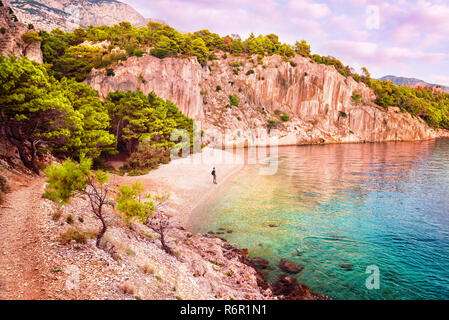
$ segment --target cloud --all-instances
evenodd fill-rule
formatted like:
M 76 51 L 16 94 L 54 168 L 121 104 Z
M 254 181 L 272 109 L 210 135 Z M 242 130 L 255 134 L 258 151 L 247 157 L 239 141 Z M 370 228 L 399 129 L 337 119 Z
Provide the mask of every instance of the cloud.
M 288 2 L 287 6 L 291 13 L 295 14 L 299 14 L 305 17 L 310 20 L 311 19 L 321 19 L 331 15 L 331 10 L 327 4 L 321 3 L 317 3 L 316 1 L 304 0 L 293 0 Z
M 440 84 L 442 85 L 449 86 L 449 77 L 448 75 L 432 74 L 430 77 L 430 81 L 433 83 Z
M 366 66 L 374 73 L 381 75 L 395 73 L 407 73 L 411 76 L 429 77 L 433 74 L 439 74 L 438 70 L 449 70 L 449 63 L 448 59 L 449 43 L 446 39 L 449 32 L 449 2 L 445 0 L 267 0 L 160 0 L 156 1 L 144 0 L 121 0 L 132 5 L 146 16 L 163 19 L 182 32 L 190 32 L 206 28 L 221 35 L 236 33 L 245 38 L 251 32 L 258 34 L 277 33 L 281 40 L 292 44 L 297 40 L 306 39 L 312 46 L 312 52 L 324 55 L 332 55 L 346 63 L 356 66 Z M 368 17 L 367 6 L 377 6 L 379 14 L 379 28 L 369 29 L 366 25 Z

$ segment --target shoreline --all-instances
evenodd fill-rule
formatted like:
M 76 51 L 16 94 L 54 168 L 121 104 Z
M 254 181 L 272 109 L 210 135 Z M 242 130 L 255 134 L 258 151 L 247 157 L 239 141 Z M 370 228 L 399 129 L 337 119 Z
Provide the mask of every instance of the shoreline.
M 183 227 L 187 228 L 187 223 L 192 217 L 195 211 L 205 204 L 209 199 L 221 190 L 229 181 L 233 177 L 245 167 L 244 160 L 238 155 L 228 151 L 206 147 L 199 153 L 191 155 L 187 158 L 172 160 L 170 163 L 162 165 L 157 169 L 152 171 L 145 175 L 133 177 L 127 176 L 114 176 L 114 183 L 119 184 L 131 184 L 139 181 L 144 187 L 146 192 L 150 192 L 152 195 L 171 194 L 166 206 L 167 214 L 178 224 Z M 217 175 L 218 185 L 213 185 L 211 172 L 214 166 L 217 171 Z
M 146 191 L 153 195 L 170 194 L 170 198 L 166 204 L 167 214 L 178 224 L 187 229 L 192 225 L 189 222 L 194 216 L 207 202 L 211 198 L 226 187 L 231 180 L 246 166 L 246 160 L 245 155 L 249 147 L 238 148 L 243 153 L 237 153 L 226 150 L 207 147 L 200 153 L 193 154 L 186 158 L 173 160 L 168 163 L 161 166 L 145 175 L 132 177 L 130 176 L 114 176 L 114 183 L 119 184 L 131 184 L 137 182 L 142 183 Z M 343 142 L 312 144 L 278 145 L 277 148 L 290 147 L 324 146 L 331 145 L 394 143 L 410 143 L 423 142 L 442 139 L 448 139 L 449 137 L 439 137 L 424 140 L 406 141 L 351 142 Z M 218 184 L 214 185 L 212 182 L 211 170 L 215 165 L 217 172 Z

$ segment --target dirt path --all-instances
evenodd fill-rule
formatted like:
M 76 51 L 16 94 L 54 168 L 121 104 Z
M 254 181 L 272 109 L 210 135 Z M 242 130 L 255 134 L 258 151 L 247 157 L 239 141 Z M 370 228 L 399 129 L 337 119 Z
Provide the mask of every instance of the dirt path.
M 7 195 L 5 201 L 0 207 L 0 300 L 7 299 L 18 299 L 22 300 L 41 299 L 45 299 L 44 278 L 42 275 L 45 269 L 42 254 L 43 242 L 41 230 L 42 224 L 46 221 L 41 207 L 42 201 L 41 197 L 43 189 L 44 178 L 33 179 L 28 185 L 22 185 L 16 190 Z

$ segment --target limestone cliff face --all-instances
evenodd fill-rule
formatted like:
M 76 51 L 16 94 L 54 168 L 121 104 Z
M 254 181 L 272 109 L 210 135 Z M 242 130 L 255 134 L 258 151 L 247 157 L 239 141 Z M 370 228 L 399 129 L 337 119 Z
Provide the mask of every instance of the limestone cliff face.
M 374 104 L 374 92 L 363 84 L 342 76 L 331 66 L 320 65 L 300 56 L 295 57 L 292 64 L 284 61 L 278 56 L 266 57 L 262 65 L 258 65 L 255 56 L 251 59 L 231 57 L 213 61 L 208 67 L 202 68 L 195 59 L 169 58 L 161 60 L 146 54 L 143 58 L 132 57 L 114 68 L 115 76 L 107 77 L 104 70 L 94 70 L 86 82 L 99 92 L 103 99 L 110 91 L 121 90 L 140 90 L 147 94 L 152 91 L 164 98 L 172 100 L 182 112 L 198 121 L 200 128 L 205 131 L 208 142 L 219 144 L 219 140 L 213 132 L 217 131 L 230 133 L 230 138 L 225 144 L 244 145 L 261 134 L 256 129 L 268 131 L 278 130 L 277 134 L 281 145 L 290 145 L 324 143 L 392 141 L 419 140 L 449 135 L 447 131 L 436 131 L 428 127 L 424 121 L 394 108 L 384 109 Z M 238 95 L 239 106 L 231 106 L 229 96 Z M 356 92 L 361 95 L 360 102 L 355 102 L 352 96 Z M 230 65 L 237 62 L 242 64 L 237 75 L 237 67 Z M 290 119 L 286 121 L 281 120 L 282 113 L 288 115 Z M 269 120 L 276 120 L 276 124 L 271 127 L 267 124 Z
M 42 63 L 43 59 L 40 47 L 40 42 L 35 42 L 31 44 L 25 43 L 22 39 L 23 34 L 29 31 L 27 26 L 17 20 L 14 11 L 10 8 L 5 0 L 1 0 L 3 4 L 0 8 L 0 54 L 7 55 L 15 55 L 20 57 L 25 56 L 34 61 Z

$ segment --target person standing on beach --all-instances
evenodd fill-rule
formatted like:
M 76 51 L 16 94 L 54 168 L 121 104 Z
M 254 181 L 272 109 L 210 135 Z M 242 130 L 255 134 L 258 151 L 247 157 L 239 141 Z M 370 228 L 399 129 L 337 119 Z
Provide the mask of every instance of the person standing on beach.
M 216 171 L 215 167 L 214 167 L 211 174 L 212 174 L 213 178 L 213 183 L 216 184 L 217 184 Z

